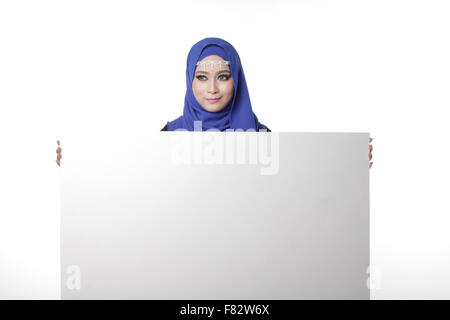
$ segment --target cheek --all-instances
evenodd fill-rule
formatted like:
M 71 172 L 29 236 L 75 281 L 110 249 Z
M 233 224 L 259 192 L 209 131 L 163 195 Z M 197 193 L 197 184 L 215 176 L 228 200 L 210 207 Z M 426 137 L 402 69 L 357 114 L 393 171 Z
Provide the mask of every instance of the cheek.
M 224 94 L 229 95 L 227 96 L 233 95 L 234 91 L 234 88 L 233 81 L 231 80 L 225 84 L 223 88 L 222 92 L 224 92 Z
M 194 80 L 192 83 L 192 89 L 194 94 L 196 98 L 200 96 L 202 94 L 203 88 L 202 90 L 202 85 L 197 81 Z

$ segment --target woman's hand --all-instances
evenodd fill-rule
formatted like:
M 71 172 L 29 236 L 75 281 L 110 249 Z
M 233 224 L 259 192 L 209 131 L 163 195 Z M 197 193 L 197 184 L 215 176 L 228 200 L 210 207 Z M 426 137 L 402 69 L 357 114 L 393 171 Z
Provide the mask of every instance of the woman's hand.
M 370 138 L 369 151 L 368 155 L 369 159 L 369 161 L 372 159 L 372 153 L 373 147 L 371 143 L 373 139 L 374 138 Z M 373 163 L 374 162 L 369 162 L 369 169 L 372 167 Z
M 62 155 L 61 153 L 62 149 L 60 146 L 60 142 L 58 139 L 57 142 L 58 147 L 56 151 L 57 155 L 57 157 L 56 164 L 57 162 L 58 166 L 60 166 Z

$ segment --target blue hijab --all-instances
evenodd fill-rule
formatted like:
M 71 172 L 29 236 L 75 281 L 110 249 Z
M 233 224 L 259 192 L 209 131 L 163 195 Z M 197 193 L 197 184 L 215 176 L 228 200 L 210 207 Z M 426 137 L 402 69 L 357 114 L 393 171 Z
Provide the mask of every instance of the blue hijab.
M 244 73 L 238 53 L 232 45 L 223 39 L 217 38 L 205 38 L 194 45 L 189 52 L 187 60 L 186 79 L 186 91 L 183 115 L 167 124 L 168 131 L 173 131 L 179 129 L 194 131 L 194 121 L 201 121 L 203 131 L 210 129 L 217 129 L 221 131 L 228 129 L 241 129 L 246 130 L 251 129 L 258 130 L 267 130 L 267 127 L 260 123 L 252 110 L 250 99 Z M 234 84 L 234 93 L 232 98 L 228 104 L 221 110 L 217 112 L 210 112 L 206 110 L 199 104 L 194 95 L 192 87 L 197 62 L 210 55 L 215 55 L 219 56 L 223 59 L 230 62 L 229 66 Z

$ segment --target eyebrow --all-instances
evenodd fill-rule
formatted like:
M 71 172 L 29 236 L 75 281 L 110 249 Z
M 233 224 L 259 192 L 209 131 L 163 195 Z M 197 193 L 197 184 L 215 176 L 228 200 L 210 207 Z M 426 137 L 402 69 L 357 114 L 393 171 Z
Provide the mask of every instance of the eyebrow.
M 209 74 L 209 72 L 207 71 L 198 70 L 194 73 L 202 73 Z M 227 72 L 231 73 L 231 71 L 227 70 L 223 70 L 216 72 L 217 74 L 225 72 Z

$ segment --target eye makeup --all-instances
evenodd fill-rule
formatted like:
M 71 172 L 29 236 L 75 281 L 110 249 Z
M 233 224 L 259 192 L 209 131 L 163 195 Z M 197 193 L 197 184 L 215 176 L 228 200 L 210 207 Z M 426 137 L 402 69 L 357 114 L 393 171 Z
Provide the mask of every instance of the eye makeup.
M 217 77 L 219 80 L 226 81 L 230 79 L 231 77 L 231 73 L 228 71 L 222 71 Z M 196 75 L 196 78 L 201 81 L 205 81 L 209 78 L 205 75 L 199 73 L 205 73 L 207 72 L 199 71 L 198 72 Z

